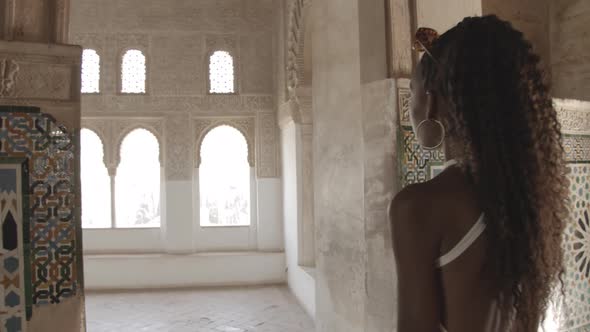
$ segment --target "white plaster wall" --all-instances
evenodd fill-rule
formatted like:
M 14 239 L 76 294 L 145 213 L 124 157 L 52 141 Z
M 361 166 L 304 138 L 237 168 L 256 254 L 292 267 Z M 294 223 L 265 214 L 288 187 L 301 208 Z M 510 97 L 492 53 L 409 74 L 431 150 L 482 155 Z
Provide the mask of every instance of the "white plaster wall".
M 282 194 L 282 180 L 275 178 L 270 178 L 266 179 L 257 179 L 258 193 L 257 207 L 258 211 L 258 249 L 262 251 L 280 251 L 284 250 L 283 232 L 283 201 L 281 200 Z
M 302 207 L 300 188 L 301 176 L 301 137 L 297 127 L 292 120 L 282 126 L 281 133 L 283 188 L 282 201 L 283 199 L 283 209 L 285 252 L 287 264 L 287 281 L 290 289 L 307 312 L 311 317 L 315 317 L 315 290 L 314 269 L 307 268 L 299 266 L 299 236 L 302 236 L 299 231 L 299 222 L 302 217 L 301 213 Z
M 85 288 L 90 290 L 109 289 L 134 289 L 172 287 L 198 287 L 272 284 L 285 282 L 285 255 L 281 253 L 242 252 L 238 253 L 206 253 L 186 255 L 153 254 L 133 255 L 88 255 L 84 257 L 85 277 Z
M 83 236 L 84 254 L 110 253 L 112 254 L 119 253 L 152 253 L 164 251 L 164 243 L 162 237 L 162 231 L 158 228 L 151 228 L 147 229 L 83 229 Z

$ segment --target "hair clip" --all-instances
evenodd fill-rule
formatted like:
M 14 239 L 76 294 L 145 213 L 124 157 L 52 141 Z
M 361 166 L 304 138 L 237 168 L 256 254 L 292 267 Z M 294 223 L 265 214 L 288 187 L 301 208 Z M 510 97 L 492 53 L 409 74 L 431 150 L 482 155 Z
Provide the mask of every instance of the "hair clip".
M 415 38 L 412 49 L 419 52 L 424 52 L 428 54 L 435 62 L 437 62 L 430 50 L 432 49 L 435 42 L 439 37 L 438 32 L 432 28 L 420 27 L 415 34 Z

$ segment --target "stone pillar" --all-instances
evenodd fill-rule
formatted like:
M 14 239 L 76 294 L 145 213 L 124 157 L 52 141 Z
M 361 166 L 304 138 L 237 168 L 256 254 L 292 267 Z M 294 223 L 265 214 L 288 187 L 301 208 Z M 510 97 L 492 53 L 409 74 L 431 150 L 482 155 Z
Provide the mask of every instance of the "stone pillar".
M 313 68 L 314 178 L 314 210 L 316 225 L 317 254 L 316 265 L 316 331 L 321 332 L 347 331 L 352 332 L 364 331 L 366 302 L 366 256 L 364 196 L 364 161 L 363 147 L 361 69 L 359 29 L 359 0 L 324 0 L 315 2 L 313 7 L 312 48 Z

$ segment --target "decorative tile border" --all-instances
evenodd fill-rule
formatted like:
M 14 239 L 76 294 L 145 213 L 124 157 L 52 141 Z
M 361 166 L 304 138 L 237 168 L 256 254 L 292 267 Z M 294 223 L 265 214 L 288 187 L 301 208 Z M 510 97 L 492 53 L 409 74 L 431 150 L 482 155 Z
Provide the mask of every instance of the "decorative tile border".
M 23 225 L 29 223 L 22 235 L 30 241 L 31 262 L 25 265 L 25 276 L 30 269 L 30 282 L 25 282 L 25 293 L 30 292 L 31 304 L 39 305 L 59 302 L 63 299 L 74 295 L 78 289 L 82 274 L 79 270 L 80 254 L 76 252 L 79 243 L 76 234 L 80 234 L 78 230 L 80 223 L 79 209 L 76 205 L 77 200 L 76 181 L 78 172 L 74 155 L 76 140 L 65 128 L 57 124 L 50 115 L 39 113 L 21 113 L 6 112 L 7 108 L 1 108 L 0 113 L 0 157 L 8 158 L 13 157 L 26 158 L 29 177 L 27 187 L 29 201 L 23 211 L 30 211 L 30 215 L 23 220 Z

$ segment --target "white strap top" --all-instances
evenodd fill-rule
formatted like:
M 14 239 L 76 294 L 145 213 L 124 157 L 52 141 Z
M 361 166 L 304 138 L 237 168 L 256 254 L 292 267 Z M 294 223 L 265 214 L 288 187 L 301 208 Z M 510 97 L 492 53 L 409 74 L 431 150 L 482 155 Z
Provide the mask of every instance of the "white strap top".
M 481 235 L 485 231 L 486 226 L 483 220 L 485 215 L 482 213 L 478 220 L 461 240 L 459 243 L 448 252 L 439 258 L 438 258 L 435 265 L 439 268 L 449 264 L 463 254 Z
M 484 222 L 484 214 L 482 213 L 477 221 L 460 241 L 448 252 L 436 260 L 435 264 L 437 268 L 441 268 L 449 264 L 455 260 L 463 254 L 481 235 L 485 230 L 486 226 Z M 457 163 L 455 160 L 450 160 L 445 163 L 445 169 Z M 440 326 L 441 332 L 447 332 L 446 328 L 441 324 Z

